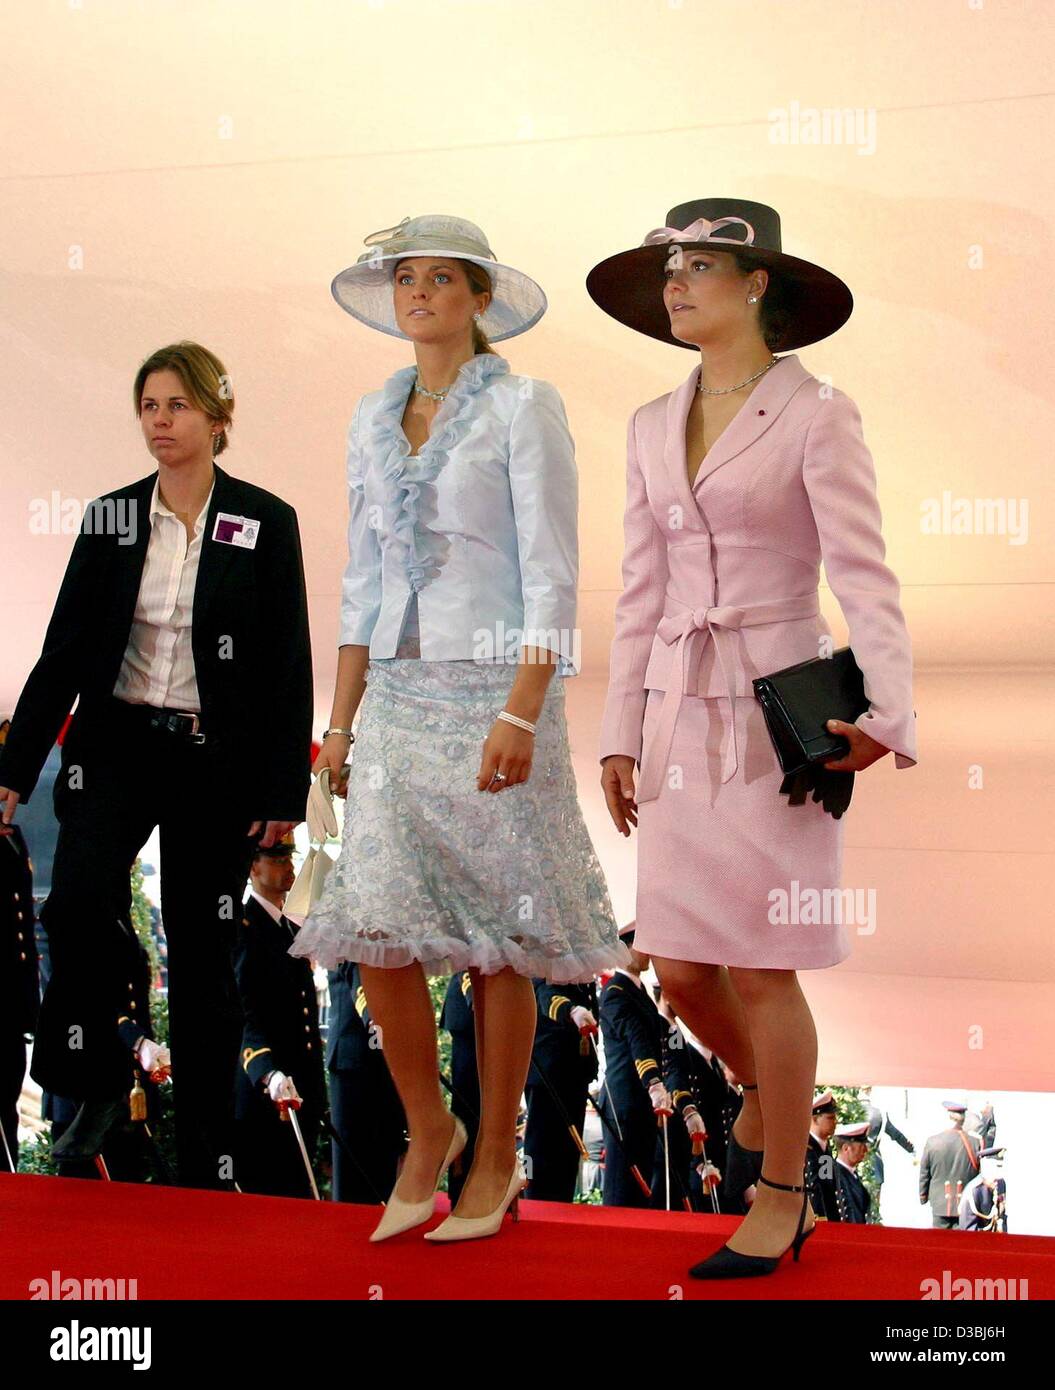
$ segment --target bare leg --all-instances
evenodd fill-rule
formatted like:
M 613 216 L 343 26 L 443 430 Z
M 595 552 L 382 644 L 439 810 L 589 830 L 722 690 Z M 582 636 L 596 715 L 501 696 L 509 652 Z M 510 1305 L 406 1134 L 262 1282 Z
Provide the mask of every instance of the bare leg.
M 481 1097 L 481 1121 L 472 1165 L 454 1210 L 459 1217 L 469 1218 L 485 1216 L 497 1207 L 507 1188 L 516 1157 L 516 1120 L 530 1064 L 536 1021 L 536 1002 L 531 980 L 507 967 L 492 975 L 473 974 L 473 995 L 477 1032 L 477 1049 Z
M 381 1029 L 383 1053 L 404 1108 L 411 1141 L 396 1185 L 399 1197 L 408 1202 L 422 1202 L 435 1190 L 437 1174 L 453 1135 L 453 1120 L 440 1091 L 435 1017 L 422 966 L 417 963 L 391 970 L 360 964 L 360 974 L 372 1017 Z
M 817 1061 L 817 1042 L 814 1022 L 794 971 L 738 968 L 729 971 L 733 986 L 743 1002 L 757 1073 L 758 1092 L 765 1132 L 764 1176 L 776 1182 L 801 1186 L 804 1182 L 804 1163 Z M 778 1191 L 759 1183 L 754 1204 L 728 1244 L 731 1249 L 747 1254 L 773 1256 L 785 1250 L 794 1234 L 802 1203 L 802 1194 Z M 807 1205 L 805 1230 L 815 1224 L 811 1208 Z
M 743 1083 L 756 1083 L 755 1063 L 745 1010 L 726 968 L 717 965 L 651 957 L 666 998 L 674 1011 L 700 1040 L 726 1063 Z M 732 1128 L 737 1142 L 747 1149 L 760 1150 L 764 1147 L 764 1129 L 758 1089 L 743 1092 L 743 1107 Z

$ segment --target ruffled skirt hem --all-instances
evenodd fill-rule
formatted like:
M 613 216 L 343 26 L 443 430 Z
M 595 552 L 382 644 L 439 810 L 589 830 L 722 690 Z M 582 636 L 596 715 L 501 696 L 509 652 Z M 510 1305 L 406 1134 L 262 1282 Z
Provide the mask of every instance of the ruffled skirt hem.
M 433 938 L 427 941 L 373 941 L 363 938 L 351 938 L 341 941 L 323 940 L 306 926 L 301 928 L 289 954 L 311 958 L 327 969 L 335 969 L 341 962 L 352 961 L 381 969 L 393 969 L 419 962 L 427 976 L 453 975 L 472 968 L 488 976 L 508 967 L 526 977 L 541 978 L 552 984 L 587 983 L 598 974 L 630 964 L 630 953 L 620 940 L 610 946 L 601 944 L 582 951 L 555 955 L 542 953 L 535 942 L 526 947 L 508 937 L 498 942 L 485 937 L 470 943 L 455 937 Z

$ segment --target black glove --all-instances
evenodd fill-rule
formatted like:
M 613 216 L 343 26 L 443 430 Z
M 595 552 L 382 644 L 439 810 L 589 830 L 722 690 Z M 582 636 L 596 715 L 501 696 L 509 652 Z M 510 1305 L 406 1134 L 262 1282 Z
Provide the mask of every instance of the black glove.
M 851 802 L 854 777 L 854 772 L 832 771 L 819 764 L 813 764 L 785 776 L 779 789 L 780 794 L 789 795 L 789 806 L 804 805 L 808 792 L 813 791 L 813 800 L 822 804 L 824 811 L 839 819 Z

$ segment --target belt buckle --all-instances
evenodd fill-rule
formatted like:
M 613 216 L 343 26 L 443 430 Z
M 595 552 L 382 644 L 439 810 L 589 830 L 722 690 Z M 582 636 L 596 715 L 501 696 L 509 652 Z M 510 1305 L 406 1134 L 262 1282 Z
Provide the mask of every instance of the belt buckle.
M 199 733 L 200 722 L 198 714 L 191 712 L 189 716 L 192 722 L 191 732 L 186 736 L 189 742 L 198 745 L 203 744 L 206 740 L 206 735 Z
M 206 740 L 206 735 L 199 733 L 200 722 L 199 715 L 195 712 L 178 712 L 169 719 L 176 718 L 191 721 L 191 730 L 183 735 L 188 742 L 198 745 L 203 744 Z

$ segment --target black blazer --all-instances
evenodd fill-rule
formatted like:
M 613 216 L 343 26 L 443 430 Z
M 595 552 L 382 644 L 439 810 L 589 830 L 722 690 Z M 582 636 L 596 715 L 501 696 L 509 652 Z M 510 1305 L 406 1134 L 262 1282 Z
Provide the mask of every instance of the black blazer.
M 270 492 L 230 476 L 218 467 L 205 526 L 193 605 L 192 642 L 203 732 L 214 741 L 223 766 L 238 774 L 232 785 L 253 818 L 302 821 L 309 782 L 313 714 L 310 637 L 299 530 L 295 510 Z M 132 624 L 150 531 L 149 506 L 157 473 L 99 498 L 100 507 L 86 509 L 39 657 L 22 691 L 0 759 L 0 784 L 15 789 L 28 802 L 50 750 L 75 700 L 79 701 L 67 742 L 90 721 L 92 708 L 110 699 L 119 673 Z M 211 539 L 218 511 L 245 516 L 261 523 L 254 550 Z M 103 532 L 97 518 L 122 501 L 127 506 L 132 542 L 123 544 L 113 528 Z
M 585 1054 L 581 1049 L 581 1036 L 571 1016 L 572 1008 L 581 1005 L 598 1018 L 597 988 L 593 982 L 554 985 L 541 978 L 533 980 L 537 1006 L 536 1029 L 531 1062 L 526 1083 L 527 1087 L 544 1084 L 539 1072 L 540 1067 L 548 1082 L 558 1088 L 574 1090 L 580 1087 L 584 1093 L 588 1085 L 598 1074 L 597 1056 L 593 1046 L 588 1043 Z

